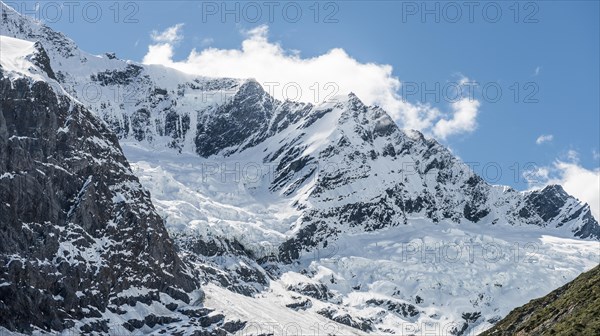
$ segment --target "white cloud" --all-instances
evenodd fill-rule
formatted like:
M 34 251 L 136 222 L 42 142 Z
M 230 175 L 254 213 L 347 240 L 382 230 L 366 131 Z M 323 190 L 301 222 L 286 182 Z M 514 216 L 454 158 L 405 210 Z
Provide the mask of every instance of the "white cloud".
M 551 142 L 553 139 L 553 135 L 549 134 L 551 135 L 540 135 L 536 140 L 536 144 L 540 145 L 546 142 Z
M 400 98 L 399 91 L 402 84 L 399 79 L 392 74 L 392 66 L 383 64 L 361 63 L 346 53 L 343 49 L 335 48 L 321 55 L 309 58 L 302 58 L 299 51 L 284 49 L 280 44 L 268 41 L 268 26 L 260 26 L 244 33 L 245 37 L 240 49 L 219 49 L 210 47 L 199 51 L 193 49 L 185 60 L 177 61 L 173 60 L 173 46 L 181 37 L 179 33 L 181 25 L 176 25 L 161 33 L 153 31 L 152 36 L 156 43 L 150 46 L 142 62 L 149 64 L 160 64 L 174 68 L 187 73 L 212 77 L 254 78 L 267 90 L 278 99 L 288 99 L 314 103 L 319 103 L 337 94 L 345 94 L 353 92 L 368 105 L 378 105 L 384 108 L 402 127 L 420 130 L 427 134 L 432 134 L 444 139 L 450 135 L 474 131 L 480 102 L 473 100 L 460 100 L 451 104 L 449 113 L 443 113 L 438 109 L 427 104 L 411 103 Z
M 592 150 L 592 156 L 594 160 L 600 160 L 600 152 L 596 150 Z
M 150 44 L 148 53 L 144 56 L 143 63 L 148 64 L 168 64 L 173 56 L 173 47 L 169 44 L 156 44 L 151 46 Z
M 452 106 L 453 113 L 450 119 L 442 119 L 438 120 L 433 128 L 433 134 L 442 139 L 446 139 L 448 136 L 472 131 L 477 127 L 476 120 L 480 103 L 476 100 L 472 100 L 468 98 L 464 98 L 456 102 L 452 103 L 451 108 Z
M 589 205 L 594 216 L 598 220 L 600 220 L 600 168 L 588 169 L 579 165 L 577 161 L 566 162 L 566 161 L 557 160 L 552 166 L 546 167 L 540 167 L 532 171 L 526 172 L 524 175 L 532 189 L 537 189 L 552 184 L 558 184 L 562 185 L 566 192 L 570 194 Z
M 149 49 L 143 60 L 143 63 L 148 64 L 161 64 L 168 65 L 172 63 L 174 45 L 183 38 L 180 31 L 183 26 L 181 23 L 168 28 L 164 32 L 152 31 L 151 36 L 152 40 L 157 43 L 149 46 Z
M 598 168 L 591 170 L 582 167 L 575 163 L 557 162 L 556 166 L 560 171 L 561 175 L 557 182 L 562 185 L 565 190 L 582 201 L 589 204 L 596 219 L 600 220 L 600 169 Z
M 180 32 L 180 31 L 183 26 L 182 22 L 173 26 L 168 28 L 164 32 L 159 32 L 155 30 L 151 33 L 151 37 L 154 42 L 163 43 L 173 43 L 178 41 L 182 39 L 183 37 Z
M 541 70 L 541 67 L 539 66 L 537 66 L 534 71 L 534 76 L 538 76 Z

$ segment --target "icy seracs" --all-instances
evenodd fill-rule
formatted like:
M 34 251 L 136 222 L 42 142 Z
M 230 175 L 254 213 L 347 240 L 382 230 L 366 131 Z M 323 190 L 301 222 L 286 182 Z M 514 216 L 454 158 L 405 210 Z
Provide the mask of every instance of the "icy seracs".
M 147 66 L 105 55 L 96 56 L 85 53 L 65 36 L 2 6 L 2 35 L 38 43 L 45 49 L 58 83 L 71 96 L 102 120 L 116 134 L 135 175 L 150 192 L 152 201 L 178 246 L 178 256 L 198 272 L 197 277 L 206 283 L 204 305 L 225 316 L 223 321 L 236 322 L 248 334 L 272 333 L 285 334 L 291 324 L 304 333 L 370 333 L 418 334 L 430 331 L 458 335 L 486 329 L 516 306 L 548 292 L 599 263 L 600 229 L 588 206 L 565 193 L 559 185 L 525 193 L 487 183 L 441 145 L 415 131 L 402 131 L 380 107 L 365 106 L 355 94 L 343 95 L 318 105 L 276 101 L 254 80 L 200 78 L 159 66 Z M 190 335 L 195 328 L 163 321 L 141 327 L 144 332 L 158 332 L 172 325 Z M 181 313 L 179 308 L 163 316 Z

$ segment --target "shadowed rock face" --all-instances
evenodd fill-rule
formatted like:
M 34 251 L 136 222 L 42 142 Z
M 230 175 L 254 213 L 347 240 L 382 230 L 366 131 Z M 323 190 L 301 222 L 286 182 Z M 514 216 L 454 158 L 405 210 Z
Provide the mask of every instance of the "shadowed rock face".
M 131 287 L 145 288 L 155 293 L 161 292 L 184 301 L 189 300 L 187 293 L 199 287 L 180 260 L 164 227 L 151 202 L 149 193 L 142 188 L 137 178 L 133 175 L 113 133 L 89 112 L 63 95 L 59 95 L 45 82 L 22 78 L 11 81 L 0 69 L 0 285 L 0 324 L 12 330 L 29 332 L 33 326 L 46 330 L 61 330 L 74 324 L 70 321 L 90 317 L 100 317 L 102 312 L 119 310 L 116 295 Z
M 338 142 L 333 141 L 319 153 L 305 154 L 305 144 L 300 141 L 286 143 L 276 152 L 282 155 L 268 158 L 278 163 L 271 189 L 294 193 L 306 179 L 316 180 L 309 194 L 311 202 L 302 215 L 302 225 L 295 235 L 280 245 L 280 258 L 285 261 L 293 261 L 312 248 L 333 241 L 341 233 L 356 231 L 373 231 L 406 224 L 410 216 L 424 216 L 434 222 L 442 221 L 502 224 L 518 226 L 524 224 L 557 229 L 568 229 L 575 237 L 600 240 L 600 228 L 589 207 L 565 192 L 561 186 L 553 185 L 533 192 L 521 193 L 514 190 L 491 185 L 460 161 L 447 149 L 432 139 L 425 139 L 418 131 L 411 135 L 401 129 L 380 109 L 364 106 L 356 96 L 350 95 L 343 112 L 334 127 L 341 129 Z M 318 171 L 318 166 L 335 165 L 334 171 Z M 364 193 L 377 189 L 365 198 Z M 383 172 L 381 166 L 390 168 Z M 345 194 L 350 187 L 355 189 Z
M 271 117 L 273 109 L 273 100 L 262 88 L 258 82 L 250 81 L 241 86 L 235 97 L 228 103 L 220 106 L 215 113 L 213 118 L 205 123 L 199 123 L 197 129 L 195 137 L 196 151 L 200 156 L 207 157 L 218 153 L 225 148 L 241 145 L 251 137 L 263 134 L 267 131 L 268 121 Z
M 525 218 L 536 216 L 544 223 L 555 221 L 557 226 L 561 226 L 570 221 L 579 218 L 583 224 L 579 230 L 575 232 L 575 236 L 583 238 L 589 238 L 600 239 L 600 227 L 597 221 L 593 216 L 588 204 L 573 204 L 574 198 L 567 193 L 560 185 L 550 185 L 541 190 L 534 191 L 526 196 L 524 201 L 525 205 L 518 214 Z M 566 209 L 572 209 L 570 213 L 563 215 L 560 214 Z
M 0 124 L 0 325 L 16 330 L 31 330 L 31 326 L 58 330 L 108 311 L 123 317 L 125 309 L 141 303 L 154 304 L 163 298 L 162 292 L 185 303 L 191 300 L 185 292 L 198 287 L 191 276 L 247 296 L 264 293 L 270 282 L 290 268 L 303 253 L 335 248 L 335 241 L 356 233 L 373 232 L 410 223 L 415 216 L 436 223 L 495 225 L 531 225 L 568 230 L 569 237 L 600 239 L 600 228 L 588 208 L 556 186 L 528 193 L 489 185 L 439 143 L 416 132 L 402 130 L 383 109 L 365 105 L 353 94 L 317 105 L 274 100 L 256 81 L 246 80 L 195 78 L 172 70 L 122 61 L 109 54 L 104 59 L 81 52 L 74 42 L 63 35 L 7 10 L 0 15 L 3 34 L 42 44 L 48 53 L 40 51 L 32 61 L 51 78 L 55 78 L 70 95 L 87 105 L 85 109 L 52 92 L 44 83 L 2 80 Z M 148 196 L 130 171 L 117 143 L 117 137 L 125 143 L 138 142 L 142 148 L 199 154 L 197 159 L 244 160 L 248 156 L 273 168 L 273 179 L 264 185 L 276 200 L 288 199 L 299 212 L 298 229 L 271 250 L 272 255 L 253 254 L 254 238 L 214 236 L 206 239 L 191 232 L 172 236 L 179 248 L 179 257 L 199 270 L 200 276 L 191 272 L 179 261 Z M 286 287 L 289 291 L 308 296 L 285 305 L 290 309 L 311 311 L 320 317 L 363 330 L 372 330 L 379 322 L 348 314 L 344 307 L 320 310 L 316 301 L 330 301 L 336 289 L 333 282 Z M 160 324 L 169 326 L 157 333 L 177 334 L 172 325 L 205 327 L 220 319 L 222 330 L 232 331 L 253 320 L 228 322 L 204 308 L 192 309 L 170 302 L 163 306 L 180 317 L 147 315 L 121 323 L 129 330 Z M 365 301 L 369 308 L 381 308 L 405 319 L 421 319 L 420 307 L 388 297 Z M 457 335 L 463 334 L 486 317 L 486 312 L 469 308 L 458 315 Z M 97 102 L 87 101 L 81 88 L 90 83 L 105 91 Z M 351 284 L 354 291 L 368 291 L 372 280 Z M 105 325 L 87 323 L 86 330 L 106 331 Z M 135 287 L 149 289 L 151 293 L 135 290 L 123 295 L 126 289 Z M 469 287 L 474 298 L 478 294 L 479 284 Z M 195 326 L 182 316 L 197 318 Z M 466 281 L 476 277 L 463 273 Z M 416 305 L 424 301 L 417 295 Z
M 502 190 L 490 185 L 459 160 L 447 148 L 417 132 L 402 130 L 384 110 L 363 104 L 355 94 L 330 100 L 340 104 L 311 104 L 277 101 L 254 80 L 194 77 L 169 69 L 123 61 L 109 55 L 103 59 L 82 52 L 72 40 L 44 25 L 6 8 L 0 16 L 5 35 L 40 43 L 48 52 L 49 60 L 61 85 L 72 95 L 84 103 L 124 141 L 139 141 L 144 148 L 194 152 L 202 158 L 214 156 L 215 160 L 247 153 L 254 149 L 255 160 L 276 167 L 268 190 L 284 197 L 296 197 L 301 192 L 309 196 L 307 204 L 298 204 L 303 213 L 300 231 L 281 246 L 281 259 L 295 259 L 302 249 L 314 247 L 350 229 L 368 231 L 406 224 L 411 215 L 424 216 L 434 222 L 441 221 L 508 224 L 518 226 L 525 224 L 553 228 L 567 228 L 575 237 L 600 239 L 600 227 L 587 206 L 555 187 L 525 194 L 510 189 Z M 105 90 L 98 101 L 88 101 L 80 89 L 90 82 Z M 338 137 L 316 141 L 325 130 L 332 130 Z M 126 92 L 126 97 L 115 99 L 114 92 Z M 320 167 L 336 166 L 335 171 L 329 173 Z M 313 181 L 317 182 L 308 190 L 301 188 Z M 77 73 L 70 73 L 70 67 L 78 67 Z M 341 109 L 345 110 L 338 117 L 332 118 Z M 364 190 L 372 190 L 367 197 Z

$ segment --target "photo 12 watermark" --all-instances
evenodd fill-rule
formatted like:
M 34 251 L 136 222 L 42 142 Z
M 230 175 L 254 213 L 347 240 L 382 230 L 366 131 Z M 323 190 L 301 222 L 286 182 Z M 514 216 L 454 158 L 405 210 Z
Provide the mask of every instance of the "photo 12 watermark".
M 339 23 L 340 2 L 328 1 L 311 1 L 307 2 L 301 1 L 298 2 L 292 1 L 202 1 L 200 5 L 202 23 L 218 22 L 223 23 L 231 22 L 236 23 L 271 23 L 280 22 L 290 24 L 302 22 L 322 23 L 329 24 Z
M 4 1 L 5 4 L 22 15 L 28 16 L 45 23 L 97 23 L 103 21 L 116 24 L 132 24 L 139 23 L 140 3 L 135 1 L 41 1 L 37 2 L 15 1 Z
M 239 336 L 274 335 L 305 336 L 348 335 L 346 331 L 342 329 L 344 325 L 333 322 L 325 322 L 321 323 L 317 322 L 311 324 L 294 322 L 284 323 L 265 321 L 253 321 L 246 325 L 244 329 L 235 334 Z M 464 323 L 460 322 L 437 322 L 426 321 L 422 322 L 403 322 L 398 325 L 395 325 L 396 335 L 403 336 L 455 336 L 459 330 L 463 329 Z M 463 336 L 474 336 L 476 333 L 472 330 L 467 330 L 462 333 Z
M 532 1 L 424 1 L 402 1 L 400 17 L 402 23 L 488 23 L 493 24 L 503 22 L 508 22 L 530 24 L 540 23 L 540 7 L 538 2 Z
M 400 92 L 400 96 L 403 101 L 418 101 L 422 103 L 430 102 L 433 103 L 455 103 L 465 99 L 471 101 L 482 101 L 488 103 L 497 103 L 504 100 L 517 104 L 521 103 L 526 104 L 535 104 L 540 102 L 539 95 L 540 91 L 540 87 L 538 83 L 534 81 L 501 83 L 494 81 L 485 82 L 471 81 L 422 82 L 406 81 L 401 83 Z

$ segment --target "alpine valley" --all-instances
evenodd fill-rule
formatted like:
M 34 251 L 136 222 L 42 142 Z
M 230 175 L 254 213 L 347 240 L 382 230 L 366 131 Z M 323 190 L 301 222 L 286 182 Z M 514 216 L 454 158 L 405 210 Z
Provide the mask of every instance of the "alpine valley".
M 145 65 L 119 59 L 113 52 L 97 56 L 82 51 L 71 39 L 1 3 L 0 33 L 0 334 L 199 335 L 377 334 L 416 335 L 473 335 L 489 329 L 515 308 L 547 294 L 600 263 L 600 226 L 588 207 L 555 184 L 536 191 L 523 192 L 487 183 L 441 144 L 416 131 L 401 129 L 381 107 L 364 105 L 355 94 L 340 95 L 318 105 L 273 99 L 256 80 L 197 77 L 158 65 Z

